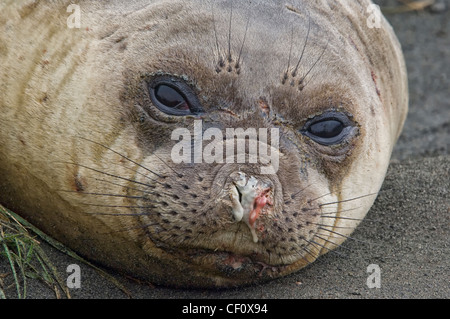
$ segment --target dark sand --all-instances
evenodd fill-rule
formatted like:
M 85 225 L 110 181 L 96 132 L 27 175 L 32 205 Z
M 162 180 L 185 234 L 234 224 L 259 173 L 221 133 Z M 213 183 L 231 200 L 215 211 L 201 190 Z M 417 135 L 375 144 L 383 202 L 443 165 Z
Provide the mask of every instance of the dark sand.
M 334 253 L 328 253 L 304 269 L 290 276 L 261 285 L 227 290 L 201 290 L 173 289 L 140 284 L 117 275 L 118 279 L 130 290 L 133 298 L 364 298 L 450 298 L 450 211 L 449 182 L 450 156 L 449 152 L 450 136 L 450 80 L 450 12 L 447 1 L 447 11 L 437 13 L 427 11 L 386 15 L 396 32 L 404 51 L 409 75 L 410 95 L 410 111 L 403 133 L 396 146 L 385 182 L 374 206 L 352 236 L 355 240 L 348 240 Z M 128 298 L 124 293 L 87 266 L 81 264 L 81 289 L 71 289 L 71 298 Z M 78 262 L 44 245 L 46 251 L 54 261 L 64 279 L 67 275 L 65 269 L 70 264 Z M 30 281 L 28 289 L 28 298 L 55 298 L 53 291 L 37 281 Z M 381 288 L 369 289 L 366 284 L 369 264 L 377 264 L 381 269 Z M 3 260 L 0 264 L 0 274 L 7 269 L 7 265 Z M 14 297 L 14 289 L 8 289 L 8 297 Z M 383 5 L 396 3 L 387 1 L 375 1 Z

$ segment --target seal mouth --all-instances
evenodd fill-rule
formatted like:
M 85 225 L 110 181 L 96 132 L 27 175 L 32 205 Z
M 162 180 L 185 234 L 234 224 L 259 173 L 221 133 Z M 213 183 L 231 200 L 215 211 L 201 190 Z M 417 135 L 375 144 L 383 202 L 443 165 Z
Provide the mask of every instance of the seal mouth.
M 196 252 L 206 258 L 211 258 L 216 269 L 227 276 L 238 277 L 243 276 L 247 279 L 257 277 L 262 278 L 267 277 L 271 278 L 278 277 L 288 265 L 272 265 L 264 262 L 262 258 L 258 258 L 258 256 L 245 255 L 241 255 L 225 251 L 217 252 L 207 251 Z
M 223 280 L 237 284 L 255 283 L 283 276 L 315 260 L 319 254 L 312 246 L 310 239 L 312 227 L 306 222 L 317 223 L 318 214 L 309 214 L 316 211 L 318 203 L 308 204 L 307 209 L 309 218 L 304 222 L 294 223 L 294 217 L 283 211 L 283 202 L 280 195 L 282 190 L 277 177 L 267 177 L 229 167 L 231 171 L 226 174 L 220 174 L 221 180 L 216 180 L 210 184 L 219 186 L 216 193 L 211 194 L 212 200 L 203 204 L 202 209 L 191 215 L 188 211 L 177 219 L 178 215 L 173 218 L 170 211 L 149 213 L 140 216 L 142 225 L 150 225 L 144 235 L 162 252 L 161 261 L 165 266 L 184 274 L 196 274 L 200 277 L 215 280 L 222 285 Z M 300 197 L 290 199 L 299 204 L 305 204 Z
M 264 257 L 257 254 L 244 255 L 228 251 L 216 251 L 208 249 L 197 248 L 183 252 L 179 251 L 173 252 L 179 260 L 189 260 L 189 263 L 197 268 L 201 268 L 205 274 L 209 274 L 212 276 L 219 276 L 243 282 L 252 282 L 279 277 L 285 274 L 291 268 L 292 264 L 271 264 L 266 261 Z
M 163 273 L 172 272 L 174 276 L 201 286 L 205 280 L 216 286 L 230 286 L 255 283 L 283 276 L 299 269 L 314 261 L 320 254 L 320 241 L 315 237 L 321 217 L 320 201 L 307 199 L 319 197 L 315 192 L 315 188 L 310 188 L 303 185 L 291 186 L 287 184 L 290 179 L 280 179 L 278 175 L 259 175 L 257 166 L 241 166 L 224 164 L 211 171 L 191 170 L 186 169 L 188 176 L 182 178 L 173 174 L 163 181 L 172 188 L 161 185 L 154 188 L 136 203 L 142 207 L 138 212 L 137 220 L 142 230 L 142 244 L 151 259 L 157 259 Z M 189 182 L 198 183 L 195 192 L 191 188 Z
M 214 278 L 220 282 L 229 282 L 231 286 L 261 282 L 281 277 L 299 269 L 314 261 L 319 256 L 318 251 L 315 258 L 312 254 L 298 255 L 295 259 L 291 254 L 277 259 L 271 262 L 271 255 L 265 251 L 242 252 L 232 251 L 229 246 L 228 249 L 213 249 L 205 247 L 199 247 L 188 245 L 181 247 L 170 246 L 164 243 L 158 242 L 157 246 L 165 251 L 166 255 L 165 259 L 171 267 L 179 268 L 182 273 L 201 273 L 202 277 L 206 279 L 210 279 Z

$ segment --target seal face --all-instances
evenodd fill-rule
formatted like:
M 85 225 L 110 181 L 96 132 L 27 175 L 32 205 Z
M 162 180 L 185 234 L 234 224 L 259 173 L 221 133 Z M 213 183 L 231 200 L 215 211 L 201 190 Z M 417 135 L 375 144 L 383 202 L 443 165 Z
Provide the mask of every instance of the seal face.
M 337 7 L 333 2 L 293 1 L 291 5 L 269 1 L 135 1 L 125 5 L 119 1 L 101 2 L 80 1 L 80 28 L 68 28 L 66 19 L 68 3 L 18 2 L 5 7 L 0 16 L 5 23 L 0 40 L 6 49 L 1 51 L 0 146 L 0 201 L 76 251 L 103 264 L 161 284 L 202 287 L 239 285 L 268 280 L 296 271 L 342 243 L 365 216 L 381 186 L 393 146 L 400 132 L 406 115 L 408 99 L 405 67 L 399 45 L 390 27 L 381 16 L 379 28 L 367 27 L 369 1 L 348 1 Z

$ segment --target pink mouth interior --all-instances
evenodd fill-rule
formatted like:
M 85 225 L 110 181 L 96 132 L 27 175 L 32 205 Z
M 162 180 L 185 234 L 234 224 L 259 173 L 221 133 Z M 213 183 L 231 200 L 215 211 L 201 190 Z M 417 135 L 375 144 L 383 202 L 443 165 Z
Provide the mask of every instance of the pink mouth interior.
M 262 190 L 259 195 L 256 196 L 253 203 L 253 210 L 250 212 L 249 217 L 249 225 L 254 228 L 256 220 L 258 219 L 262 211 L 266 204 L 272 205 L 272 201 L 269 198 L 269 194 L 270 188 L 269 188 Z

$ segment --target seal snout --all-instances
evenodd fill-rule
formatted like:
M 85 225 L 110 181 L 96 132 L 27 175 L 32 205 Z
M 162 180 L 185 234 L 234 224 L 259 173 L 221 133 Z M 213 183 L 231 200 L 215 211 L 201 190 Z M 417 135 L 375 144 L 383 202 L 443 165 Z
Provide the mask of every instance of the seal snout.
M 230 186 L 229 193 L 232 205 L 232 214 L 236 222 L 240 222 L 242 221 L 249 227 L 254 244 L 258 242 L 257 230 L 262 230 L 264 226 L 260 224 L 257 225 L 257 221 L 260 216 L 265 214 L 269 214 L 273 205 L 273 191 L 271 185 L 263 182 L 253 176 L 247 177 L 246 173 L 239 172 L 232 174 L 232 183 Z

